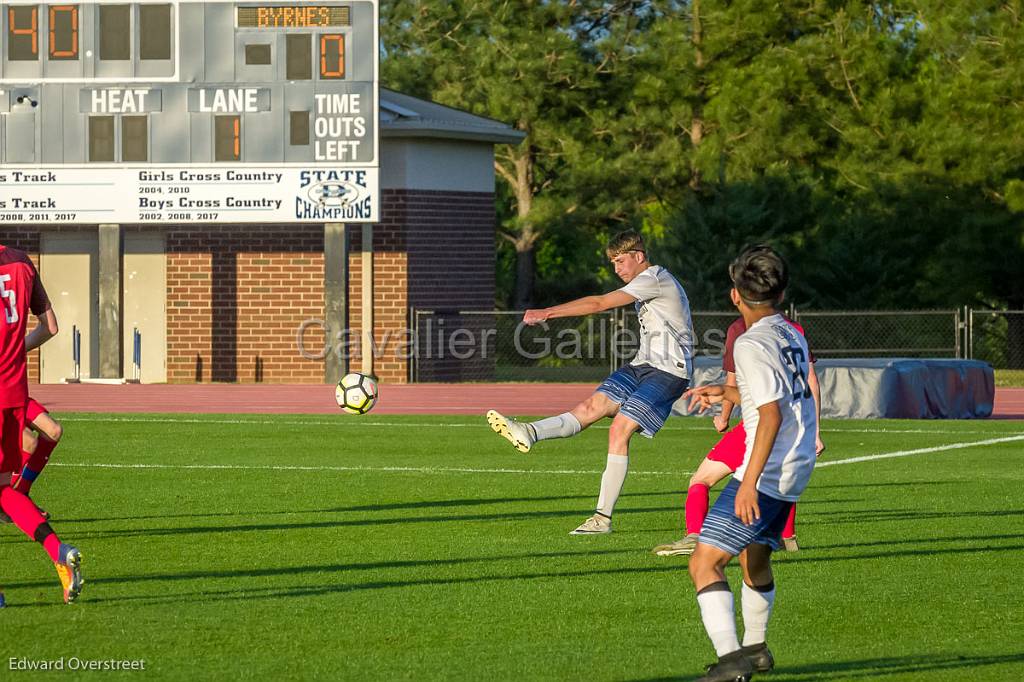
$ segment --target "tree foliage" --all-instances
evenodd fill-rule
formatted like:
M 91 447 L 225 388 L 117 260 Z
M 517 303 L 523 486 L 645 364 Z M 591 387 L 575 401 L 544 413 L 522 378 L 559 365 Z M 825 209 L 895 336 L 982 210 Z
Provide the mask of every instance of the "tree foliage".
M 790 298 L 803 306 L 852 308 L 981 305 L 1024 307 L 1024 11 L 1021 0 L 948 2 L 913 0 L 907 2 L 704 0 L 387 0 L 382 4 L 383 77 L 391 87 L 511 123 L 528 135 L 523 144 L 497 149 L 501 305 L 545 303 L 614 286 L 601 256 L 603 239 L 626 226 L 644 229 L 656 258 L 683 278 L 695 307 L 724 307 L 725 265 L 744 243 L 769 240 L 789 255 L 795 275 Z

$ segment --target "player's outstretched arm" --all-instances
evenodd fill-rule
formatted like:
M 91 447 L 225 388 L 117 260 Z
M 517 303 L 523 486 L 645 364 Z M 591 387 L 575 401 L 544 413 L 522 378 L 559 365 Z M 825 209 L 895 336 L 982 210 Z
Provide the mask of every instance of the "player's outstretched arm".
M 581 298 L 562 304 L 542 309 L 534 309 L 525 311 L 523 322 L 529 325 L 538 324 L 549 319 L 571 317 L 584 316 L 634 303 L 636 299 L 621 290 L 617 290 L 600 296 L 590 296 Z
M 689 409 L 692 410 L 699 407 L 701 411 L 707 410 L 713 405 L 727 400 L 737 404 L 740 400 L 740 395 L 738 390 L 735 386 L 721 385 L 706 385 L 691 389 L 685 392 L 682 396 L 690 398 Z
M 26 352 L 34 350 L 53 337 L 58 333 L 59 329 L 57 320 L 54 312 L 52 308 L 47 308 L 45 312 L 38 316 L 39 324 L 27 335 L 25 340 Z
M 808 386 L 813 396 L 815 402 L 816 424 L 816 431 L 815 435 L 816 441 L 816 455 L 820 455 L 825 450 L 825 446 L 821 438 L 820 431 L 821 405 L 821 396 L 820 383 L 815 371 L 814 363 L 809 363 L 808 382 Z
M 721 413 L 713 418 L 713 422 L 716 430 L 722 433 L 728 430 L 731 414 L 736 403 L 730 400 L 724 398 L 721 402 Z M 737 387 L 736 376 L 734 372 L 727 372 L 725 386 Z
M 782 422 L 782 416 L 778 401 L 774 401 L 758 407 L 759 418 L 754 436 L 754 442 L 744 475 L 735 499 L 735 513 L 745 524 L 750 525 L 761 516 L 757 500 L 757 482 L 770 455 Z

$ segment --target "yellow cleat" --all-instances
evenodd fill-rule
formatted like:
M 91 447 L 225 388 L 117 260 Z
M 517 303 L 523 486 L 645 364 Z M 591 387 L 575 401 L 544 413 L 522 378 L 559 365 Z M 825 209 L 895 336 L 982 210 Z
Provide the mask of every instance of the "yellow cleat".
M 83 581 L 81 573 L 81 553 L 73 546 L 61 544 L 61 561 L 54 564 L 62 585 L 65 604 L 71 604 L 77 599 L 81 592 Z

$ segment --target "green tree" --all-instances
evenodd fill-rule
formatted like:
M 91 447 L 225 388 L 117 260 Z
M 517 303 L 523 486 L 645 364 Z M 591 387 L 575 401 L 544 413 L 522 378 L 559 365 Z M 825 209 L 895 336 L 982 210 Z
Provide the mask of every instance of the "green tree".
M 495 170 L 503 186 L 498 195 L 507 201 L 507 210 L 500 214 L 500 235 L 515 249 L 514 307 L 529 307 L 533 302 L 538 251 L 544 238 L 554 231 L 591 231 L 609 223 L 627 224 L 630 216 L 621 209 L 619 154 L 608 126 L 622 106 L 621 64 L 651 12 L 650 2 L 589 0 L 550 2 L 538 0 L 398 0 L 382 4 L 384 55 L 381 71 L 386 83 L 404 91 L 510 123 L 527 135 L 522 145 L 497 148 Z

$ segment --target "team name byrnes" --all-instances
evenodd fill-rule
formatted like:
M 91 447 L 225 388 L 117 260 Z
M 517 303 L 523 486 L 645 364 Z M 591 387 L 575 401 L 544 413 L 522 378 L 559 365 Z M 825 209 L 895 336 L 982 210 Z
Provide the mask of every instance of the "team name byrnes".
M 139 659 L 132 660 L 122 659 L 110 659 L 92 660 L 75 657 L 63 657 L 51 660 L 34 660 L 25 658 L 11 657 L 9 661 L 9 670 L 25 671 L 42 670 L 62 671 L 66 670 L 73 671 L 86 670 L 91 671 L 146 670 L 146 661 Z

